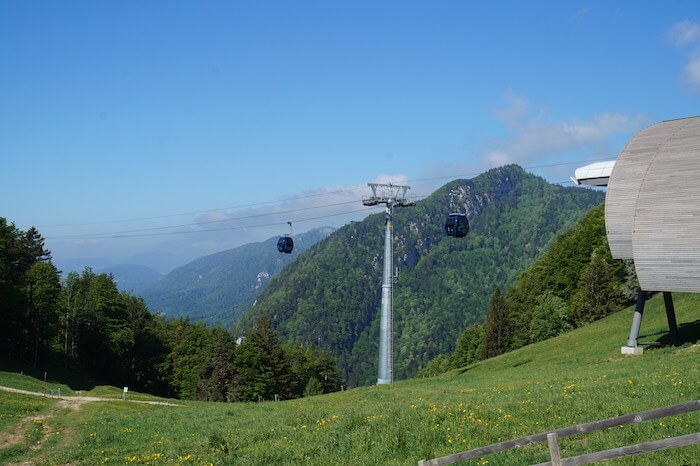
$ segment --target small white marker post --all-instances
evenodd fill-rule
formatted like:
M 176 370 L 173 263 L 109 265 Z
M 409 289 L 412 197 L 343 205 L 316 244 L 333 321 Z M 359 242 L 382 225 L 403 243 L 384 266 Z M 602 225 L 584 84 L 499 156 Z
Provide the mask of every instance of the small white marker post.
M 125 386 L 123 390 L 123 400 L 125 400 L 127 392 L 128 392 L 128 387 Z

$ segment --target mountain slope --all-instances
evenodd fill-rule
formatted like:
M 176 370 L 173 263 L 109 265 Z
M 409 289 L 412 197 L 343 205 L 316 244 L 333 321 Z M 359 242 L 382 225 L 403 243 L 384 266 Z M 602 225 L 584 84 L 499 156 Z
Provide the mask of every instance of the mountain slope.
M 603 200 L 603 192 L 552 185 L 517 166 L 507 166 L 491 170 L 471 180 L 457 180 L 447 184 L 413 207 L 396 209 L 394 223 L 394 255 L 400 274 L 394 292 L 394 370 L 396 379 L 411 376 L 437 354 L 449 354 L 459 333 L 469 324 L 483 320 L 489 298 L 497 286 L 504 288 L 543 250 L 558 233 L 572 226 L 589 209 Z M 384 226 L 384 214 L 376 214 L 342 228 L 304 254 L 280 276 L 276 277 L 259 298 L 256 306 L 244 315 L 234 331 L 241 332 L 250 327 L 260 315 L 268 315 L 275 320 L 283 336 L 329 349 L 337 358 L 346 381 L 352 386 L 373 383 L 376 375 Z M 466 239 L 445 238 L 442 229 L 445 213 L 462 210 L 468 214 L 472 228 Z
M 294 236 L 295 245 L 292 254 L 282 254 L 278 252 L 276 245 L 278 238 L 274 237 L 262 242 L 248 244 L 200 258 L 174 270 L 141 294 L 150 311 L 164 314 L 169 317 L 188 317 L 195 321 L 228 326 L 236 322 L 242 313 L 253 305 L 256 297 L 268 283 L 270 278 L 296 259 L 305 250 L 331 233 L 333 229 L 329 227 L 316 229 Z
M 512 350 L 553 337 L 625 307 L 634 302 L 638 285 L 635 272 L 629 261 L 616 261 L 610 256 L 604 221 L 604 203 L 590 209 L 575 226 L 557 237 L 542 255 L 518 275 L 516 279 L 502 295 L 502 303 L 506 310 L 507 319 L 499 330 L 490 329 L 502 336 L 499 352 Z M 492 333 L 484 333 L 487 326 L 468 326 L 457 340 L 455 350 L 449 358 L 441 355 L 431 362 L 422 375 L 436 374 L 467 365 L 484 358 L 484 346 L 493 341 Z M 600 278 L 595 282 L 581 280 L 588 274 Z M 604 266 L 596 259 L 602 259 Z
M 103 268 L 96 271 L 97 274 L 105 273 L 112 275 L 119 288 L 119 290 L 136 294 L 140 294 L 162 278 L 163 274 L 143 265 L 135 264 L 121 264 Z

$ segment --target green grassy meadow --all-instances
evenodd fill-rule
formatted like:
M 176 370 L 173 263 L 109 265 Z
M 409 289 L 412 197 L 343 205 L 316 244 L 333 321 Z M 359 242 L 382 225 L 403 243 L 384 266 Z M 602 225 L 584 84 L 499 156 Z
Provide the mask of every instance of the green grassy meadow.
M 584 422 L 700 399 L 700 295 L 674 294 L 677 318 L 685 342 L 680 346 L 647 347 L 643 356 L 622 356 L 619 350 L 627 341 L 632 315 L 631 308 L 554 339 L 433 378 L 402 381 L 388 386 L 367 387 L 293 401 L 235 404 L 177 401 L 178 407 L 107 401 L 78 404 L 52 399 L 0 392 L 0 463 L 65 464 L 259 464 L 415 465 L 418 461 Z M 700 431 L 700 413 L 696 412 L 559 440 L 564 457 Z M 700 445 L 616 460 L 608 464 L 643 465 L 700 465 Z M 511 465 L 545 462 L 549 459 L 545 443 L 480 458 L 468 464 Z M 661 296 L 655 296 L 646 306 L 640 342 L 665 342 L 667 325 Z M 45 386 L 44 381 L 12 371 L 1 371 L 0 385 L 39 391 Z M 83 395 L 121 398 L 121 388 L 98 386 Z M 65 394 L 78 394 L 67 384 L 53 383 Z M 129 393 L 129 398 L 156 399 Z M 12 434 L 21 439 L 8 446 Z

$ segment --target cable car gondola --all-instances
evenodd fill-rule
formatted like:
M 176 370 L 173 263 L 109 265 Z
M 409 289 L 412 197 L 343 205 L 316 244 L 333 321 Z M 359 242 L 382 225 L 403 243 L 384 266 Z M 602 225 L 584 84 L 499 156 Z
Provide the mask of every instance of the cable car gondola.
M 280 237 L 277 244 L 278 251 L 282 253 L 291 253 L 293 249 L 293 241 L 292 237 L 288 235 L 283 235 L 285 236 Z
M 277 247 L 279 252 L 288 254 L 292 252 L 294 245 L 293 240 L 291 236 L 292 226 L 291 222 L 287 222 L 290 227 L 290 234 L 286 234 L 278 239 Z
M 468 219 L 466 214 L 456 213 L 451 213 L 446 218 L 444 227 L 446 235 L 459 238 L 466 236 L 469 230 L 469 224 Z

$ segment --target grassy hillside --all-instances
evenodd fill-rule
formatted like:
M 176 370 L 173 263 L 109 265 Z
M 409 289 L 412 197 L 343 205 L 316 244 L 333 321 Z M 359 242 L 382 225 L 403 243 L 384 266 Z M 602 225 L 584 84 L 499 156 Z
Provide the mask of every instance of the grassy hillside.
M 641 357 L 622 357 L 619 347 L 626 342 L 631 320 L 631 308 L 564 335 L 433 378 L 408 380 L 385 386 L 361 388 L 293 401 L 252 404 L 221 404 L 179 401 L 180 407 L 154 406 L 117 401 L 76 404 L 0 392 L 0 463 L 29 461 L 35 464 L 291 464 L 295 463 L 368 465 L 381 464 L 415 465 L 417 461 L 566 426 L 687 401 L 700 399 L 700 296 L 675 294 L 676 313 L 685 342 L 681 347 L 649 347 Z M 635 443 L 700 431 L 700 412 L 566 439 L 560 443 L 563 457 Z M 633 457 L 613 463 L 631 465 L 698 464 L 699 446 Z M 476 460 L 472 464 L 506 465 L 531 464 L 547 460 L 546 446 L 533 446 Z M 658 295 L 647 303 L 640 341 L 660 341 L 665 337 L 666 325 L 662 299 Z M 0 385 L 43 385 L 8 371 L 0 372 Z M 19 443 L 9 444 L 7 439 L 19 437 Z

